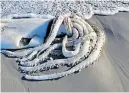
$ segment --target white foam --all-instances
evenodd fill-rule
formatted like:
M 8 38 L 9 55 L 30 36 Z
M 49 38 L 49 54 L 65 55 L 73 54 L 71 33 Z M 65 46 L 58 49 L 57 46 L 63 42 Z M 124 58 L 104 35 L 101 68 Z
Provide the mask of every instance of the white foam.
M 114 14 L 119 12 L 120 11 L 129 11 L 129 0 L 96 0 L 89 0 L 73 1 L 68 0 L 66 1 L 62 0 L 57 1 L 59 0 L 53 2 L 53 0 L 49 1 L 49 0 L 47 1 L 10 1 L 2 1 L 1 3 L 2 13 L 2 17 L 3 19 L 7 15 L 9 15 L 8 18 L 17 17 L 30 17 L 47 18 L 51 18 L 60 14 L 65 14 L 67 12 L 71 12 L 77 14 L 86 18 L 87 19 L 91 18 L 93 14 L 110 15 L 114 15 Z

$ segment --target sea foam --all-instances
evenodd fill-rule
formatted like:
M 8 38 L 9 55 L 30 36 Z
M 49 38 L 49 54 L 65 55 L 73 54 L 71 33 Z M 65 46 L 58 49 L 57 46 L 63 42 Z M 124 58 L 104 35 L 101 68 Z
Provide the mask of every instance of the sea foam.
M 16 17 L 20 17 L 24 15 L 21 14 L 23 14 L 28 17 L 43 17 L 41 18 L 47 17 L 51 17 L 56 16 L 62 14 L 66 14 L 64 13 L 71 12 L 77 14 L 86 18 L 87 19 L 91 18 L 93 14 L 108 15 L 114 15 L 114 14 L 119 12 L 120 11 L 129 11 L 129 0 L 90 0 L 72 1 L 68 1 L 70 0 L 65 1 L 61 0 L 63 1 L 57 0 L 58 1 L 51 0 L 47 0 L 49 1 L 2 1 L 1 4 L 2 11 L 1 16 L 3 18 L 5 17 L 12 18 L 12 16 Z M 8 15 L 10 16 L 5 16 Z

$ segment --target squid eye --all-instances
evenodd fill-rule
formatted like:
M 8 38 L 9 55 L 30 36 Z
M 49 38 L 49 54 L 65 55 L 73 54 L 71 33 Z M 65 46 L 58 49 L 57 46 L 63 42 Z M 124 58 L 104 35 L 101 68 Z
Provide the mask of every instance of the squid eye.
M 20 41 L 20 42 L 23 46 L 28 45 L 31 39 L 32 38 L 22 38 Z

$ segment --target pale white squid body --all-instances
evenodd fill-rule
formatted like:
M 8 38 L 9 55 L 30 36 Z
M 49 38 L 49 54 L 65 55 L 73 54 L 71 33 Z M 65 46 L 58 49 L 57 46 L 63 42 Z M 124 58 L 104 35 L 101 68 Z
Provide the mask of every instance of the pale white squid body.
M 43 44 L 34 48 L 28 49 L 27 50 L 20 53 L 20 52 L 14 53 L 16 52 L 6 51 L 2 51 L 2 52 L 11 57 L 18 57 L 20 66 L 19 65 L 20 70 L 24 72 L 24 73 L 23 77 L 27 79 L 34 80 L 44 80 L 55 79 L 63 77 L 73 73 L 77 71 L 81 71 L 84 68 L 88 66 L 98 59 L 100 55 L 102 48 L 105 42 L 105 35 L 103 31 L 98 27 L 89 23 L 87 23 L 87 21 L 80 17 L 76 15 L 76 16 L 69 13 L 68 14 L 57 16 L 59 17 L 54 18 L 55 21 L 52 24 L 51 30 L 47 38 Z M 55 73 L 47 75 L 33 75 L 33 73 L 41 72 L 56 67 L 66 66 L 66 65 L 70 67 L 72 67 L 71 68 L 65 71 L 57 73 Z M 59 28 L 63 23 L 67 31 L 65 37 L 61 38 L 63 37 L 60 38 L 61 41 L 57 43 L 52 43 L 58 38 L 56 38 Z M 63 54 L 63 58 L 59 59 L 55 59 L 55 58 L 51 56 L 52 51 L 57 50 L 55 49 L 60 49 L 59 53 L 62 57 Z M 72 46 L 76 49 L 72 50 L 73 51 L 67 49 L 67 46 Z

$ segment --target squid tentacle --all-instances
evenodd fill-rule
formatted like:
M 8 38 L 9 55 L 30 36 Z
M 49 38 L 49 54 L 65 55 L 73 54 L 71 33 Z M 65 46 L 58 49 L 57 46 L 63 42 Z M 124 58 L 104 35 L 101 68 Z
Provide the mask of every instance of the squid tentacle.
M 105 39 L 104 33 L 101 31 L 100 33 L 100 30 L 97 34 L 98 36 L 98 40 L 96 45 L 94 49 L 91 53 L 88 58 L 77 65 L 66 71 L 58 73 L 50 74 L 51 75 L 46 75 L 34 76 L 25 74 L 23 77 L 27 79 L 36 80 L 50 80 L 48 79 L 52 80 L 50 79 L 55 79 L 63 77 L 73 73 L 76 71 L 80 71 L 84 68 L 90 64 L 91 64 L 95 61 L 96 61 L 97 58 L 98 60 L 100 53 L 101 49 L 104 43 Z
M 72 35 L 72 26 L 73 26 L 69 17 L 65 17 L 64 20 L 64 25 L 67 31 L 66 30 L 67 35 L 70 35 L 68 36 Z
M 62 51 L 64 56 L 67 57 L 71 57 L 75 55 L 79 52 L 80 48 L 80 44 L 79 42 L 76 46 L 76 49 L 73 51 L 68 51 L 65 46 L 67 40 L 67 36 L 65 36 L 64 40 L 63 38 L 63 42 L 62 45 L 63 43 Z M 73 19 L 71 20 L 78 23 L 76 24 L 82 25 L 84 31 L 82 32 L 88 33 L 88 29 L 87 31 L 85 24 L 78 19 Z M 79 32 L 79 31 L 78 30 L 78 32 Z
M 30 50 L 26 50 L 19 52 L 14 52 L 7 50 L 1 50 L 1 53 L 8 57 L 17 58 L 22 58 L 23 56 L 27 56 L 31 53 L 33 52 Z
M 85 55 L 86 52 L 88 51 L 89 51 L 89 49 L 86 51 L 85 50 L 86 47 L 83 47 L 85 48 L 81 50 L 83 51 L 80 51 L 79 55 L 75 55 L 75 58 L 74 56 L 72 60 L 72 58 L 68 58 L 70 62 L 69 63 L 74 60 L 76 60 L 74 59 L 79 60 L 80 59 L 80 55 Z M 94 35 L 93 37 L 97 36 L 95 35 L 97 34 L 91 34 Z M 47 63 L 43 63 L 46 64 L 50 62 L 45 62 Z M 43 65 L 41 69 L 44 67 L 45 68 Z M 96 39 L 92 40 L 95 41 L 95 40 Z M 88 29 L 83 29 L 86 30 Z M 63 62 L 62 59 L 61 61 Z M 88 43 L 87 45 L 89 45 Z M 82 24 L 83 24 L 83 23 L 82 22 Z M 90 31 L 89 30 L 89 32 L 90 32 Z M 86 36 L 86 35 L 85 34 L 85 36 Z M 79 59 L 77 59 L 77 58 L 78 58 Z M 70 61 L 70 59 L 71 59 L 71 60 Z M 56 62 L 55 61 L 55 63 L 56 63 Z M 74 65 L 74 62 L 73 63 Z M 51 66 L 50 65 L 50 67 L 51 67 Z M 21 68 L 22 70 L 22 67 Z
M 73 28 L 77 29 L 79 34 L 79 37 L 82 37 L 84 33 L 83 32 L 83 27 L 77 23 L 73 23 Z
M 37 51 L 33 51 L 28 57 L 18 58 L 17 61 L 20 62 L 24 62 L 33 60 L 36 56 L 35 56 L 38 52 Z
M 20 52 L 14 52 L 6 50 L 1 50 L 1 54 L 2 53 L 9 57 L 14 57 L 18 58 L 17 61 L 19 61 L 19 68 L 21 72 L 24 72 L 23 78 L 31 80 L 48 80 L 57 79 L 68 75 L 82 70 L 84 68 L 91 65 L 92 64 L 99 58 L 102 48 L 104 45 L 106 37 L 104 31 L 102 30 L 97 26 L 91 23 L 83 18 L 73 14 L 69 13 L 68 14 L 57 16 L 59 17 L 53 18 L 53 22 L 51 26 L 50 32 L 45 41 L 45 43 L 38 46 L 34 48 L 31 48 L 24 50 Z M 66 66 L 71 67 L 65 71 L 51 74 L 49 74 L 38 75 L 35 73 L 45 71 L 56 67 L 60 67 L 62 66 Z M 58 31 L 60 27 L 63 23 L 64 25 L 66 30 L 67 30 L 65 34 L 66 34 L 64 38 L 59 38 L 61 37 L 56 38 L 57 35 L 58 37 Z M 70 48 L 74 47 L 74 50 L 71 51 L 66 48 L 67 45 Z M 54 58 L 57 54 L 58 57 L 63 59 L 56 59 Z
M 67 59 L 67 61 L 62 59 L 60 59 L 60 61 L 55 60 L 55 62 L 54 59 L 52 63 L 51 60 L 49 63 L 49 61 L 45 63 L 44 63 L 39 66 L 32 67 L 32 70 L 31 71 L 37 70 L 35 71 L 39 70 L 43 70 L 47 68 L 51 68 L 53 65 L 54 62 L 55 64 L 55 65 L 59 64 L 57 65 L 61 64 L 64 65 L 62 64 L 66 64 L 70 65 L 72 62 L 72 66 L 73 65 L 79 61 L 76 60 L 78 60 L 84 56 L 85 54 L 87 56 L 88 55 L 90 50 L 92 49 L 88 43 L 84 45 L 83 45 L 78 54 L 72 57 Z M 97 38 L 96 34 L 94 33 L 96 32 L 91 32 L 89 31 L 91 35 L 88 36 L 92 36 L 87 38 L 90 38 L 96 37 Z M 27 67 L 21 67 L 19 68 L 25 71 L 26 70 L 25 68 Z M 93 43 L 94 46 L 96 42 L 96 39 L 93 39 L 94 43 L 93 41 L 94 45 Z M 84 29 L 84 31 L 86 30 L 88 29 Z M 89 34 L 85 35 L 85 38 L 87 35 Z M 28 68 L 26 69 L 28 70 L 30 69 Z M 31 67 L 30 68 L 31 70 Z
M 85 40 L 83 45 L 80 50 L 78 54 L 70 58 L 64 59 L 57 59 L 52 61 L 48 61 L 38 66 L 30 67 L 26 67 L 22 66 L 19 68 L 25 72 L 33 72 L 38 71 L 41 70 L 39 71 L 44 70 L 48 70 L 48 69 L 53 67 L 57 65 L 59 66 L 68 65 L 73 65 L 78 63 L 80 58 L 85 57 L 83 56 L 87 57 L 90 52 L 91 48 L 90 47 L 91 43 L 90 45 L 90 39 L 87 38 L 87 40 Z M 94 33 L 93 35 L 95 35 Z
M 20 64 L 20 65 L 25 66 L 35 66 L 39 64 L 41 62 L 46 58 L 47 58 L 50 53 L 50 52 L 59 47 L 61 47 L 61 43 L 56 43 L 58 44 L 55 44 L 51 46 L 49 47 L 51 48 L 49 48 L 41 55 L 37 58 L 33 59 L 35 60 L 25 62 L 21 61 Z
M 52 68 L 57 65 L 60 66 L 67 65 L 71 65 L 69 64 L 73 65 L 77 62 L 76 61 L 85 56 L 83 54 L 90 51 L 89 50 L 90 45 L 88 44 L 90 44 L 90 40 L 87 41 L 86 40 L 83 46 L 84 49 L 79 53 L 73 57 L 65 59 L 59 59 L 51 61 L 48 61 L 38 66 L 30 67 L 28 67 L 20 66 L 20 70 L 24 71 L 25 72 L 32 72 L 44 70 L 48 70 L 48 68 Z M 81 54 L 83 55 L 83 56 L 79 55 Z M 82 52 L 84 53 L 82 54 Z M 77 59 L 74 59 L 75 58 Z M 85 49 L 85 51 L 84 50 Z
M 63 40 L 62 47 L 62 52 L 65 57 L 71 57 L 75 55 L 79 52 L 81 44 L 82 43 L 78 43 L 76 46 L 74 51 L 68 51 L 65 46 L 67 40 L 67 36 L 65 36 Z
M 76 28 L 72 28 L 73 34 L 71 38 L 72 40 L 76 40 L 79 36 L 79 33 L 77 29 Z
M 52 30 L 50 35 L 49 35 L 47 40 L 46 43 L 45 43 L 41 46 L 39 46 L 41 47 L 37 49 L 39 50 L 41 51 L 37 54 L 37 58 L 46 48 L 50 47 L 49 46 L 55 38 L 59 29 L 59 28 L 61 25 L 65 17 L 70 16 L 70 14 L 67 14 L 63 16 L 61 14 L 56 21 L 56 23 L 52 26 L 54 26 Z M 40 50 L 40 49 L 41 49 L 42 50 Z

